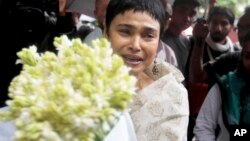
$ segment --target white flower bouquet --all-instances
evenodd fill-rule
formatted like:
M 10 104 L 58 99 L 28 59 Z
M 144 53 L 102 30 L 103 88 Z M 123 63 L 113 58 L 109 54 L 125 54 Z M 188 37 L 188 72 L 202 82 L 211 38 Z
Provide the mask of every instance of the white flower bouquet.
M 109 43 L 106 39 L 94 40 L 92 48 L 82 43 L 80 39 L 69 40 L 66 36 L 62 36 L 55 39 L 54 43 L 59 53 L 46 52 L 42 54 L 37 53 L 37 48 L 33 46 L 23 49 L 17 54 L 20 59 L 16 62 L 23 63 L 23 68 L 19 75 L 14 78 L 11 83 L 9 89 L 9 95 L 12 99 L 6 102 L 10 110 L 0 113 L 0 120 L 13 120 L 16 128 L 14 140 L 19 141 L 102 141 L 111 129 L 118 119 L 120 113 L 124 111 L 131 100 L 135 90 L 135 78 L 129 75 L 129 69 L 124 64 L 122 59 L 113 53 Z

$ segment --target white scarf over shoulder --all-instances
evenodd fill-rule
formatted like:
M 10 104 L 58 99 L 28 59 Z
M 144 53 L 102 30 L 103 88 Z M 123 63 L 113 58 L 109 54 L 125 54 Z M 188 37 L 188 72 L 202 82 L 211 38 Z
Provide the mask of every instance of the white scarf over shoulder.
M 210 47 L 214 50 L 220 52 L 227 52 L 225 51 L 233 52 L 234 50 L 234 45 L 230 38 L 227 36 L 226 38 L 226 42 L 225 44 L 215 43 L 212 39 L 210 34 L 208 34 L 205 40 L 206 40 L 206 42 L 209 46 Z
M 137 141 L 183 141 L 187 139 L 187 130 L 189 115 L 189 108 L 187 91 L 181 82 L 184 78 L 179 70 L 170 64 L 165 62 L 161 62 L 157 61 L 156 65 L 159 70 L 158 76 L 151 73 L 152 67 L 145 72 L 148 75 L 155 80 L 153 83 L 139 91 L 135 96 L 133 101 L 130 106 L 131 110 L 130 112 L 135 129 L 137 138 Z

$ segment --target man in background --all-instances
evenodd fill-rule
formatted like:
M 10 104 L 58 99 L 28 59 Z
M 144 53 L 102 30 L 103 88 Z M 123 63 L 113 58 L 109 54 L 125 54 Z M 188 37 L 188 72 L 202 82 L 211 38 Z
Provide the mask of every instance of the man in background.
M 95 5 L 94 14 L 98 23 L 98 25 L 103 31 L 104 26 L 104 24 L 103 26 L 105 20 L 106 14 L 106 9 L 108 4 L 110 0 L 95 0 Z
M 97 39 L 103 37 L 103 31 L 106 14 L 106 9 L 110 0 L 95 0 L 95 6 L 93 12 L 95 17 L 98 24 L 93 31 L 88 34 L 84 40 L 84 42 L 90 45 L 92 41 L 92 40 Z
M 183 31 L 189 27 L 190 27 L 194 20 L 197 13 L 198 8 L 200 4 L 198 0 L 175 0 L 172 7 L 172 14 L 170 23 L 168 28 L 165 32 L 162 38 L 162 41 L 171 47 L 173 50 L 177 59 L 178 67 L 184 75 L 186 79 L 186 65 L 188 58 L 191 46 L 191 43 L 189 39 L 185 36 L 181 34 L 182 32 Z

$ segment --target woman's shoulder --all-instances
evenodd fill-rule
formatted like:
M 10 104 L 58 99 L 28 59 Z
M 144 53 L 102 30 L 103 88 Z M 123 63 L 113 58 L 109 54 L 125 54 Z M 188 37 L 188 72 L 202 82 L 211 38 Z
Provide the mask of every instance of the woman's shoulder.
M 184 81 L 184 77 L 180 70 L 173 65 L 162 60 L 158 58 L 156 59 L 155 59 L 154 63 L 149 66 L 145 71 L 146 74 L 154 80 L 159 80 L 161 78 L 167 76 L 165 75 L 169 75 L 172 74 L 178 83 L 182 83 L 180 82 Z M 153 72 L 154 68 L 156 71 L 157 72 Z
M 151 77 L 153 80 L 154 78 L 154 82 L 145 88 L 139 91 L 137 97 L 141 98 L 139 99 L 145 99 L 141 101 L 143 101 L 146 99 L 151 99 L 154 97 L 156 97 L 157 98 L 160 94 L 162 98 L 164 96 L 171 98 L 170 97 L 174 98 L 175 97 L 187 97 L 187 91 L 182 82 L 184 79 L 184 78 L 181 72 L 174 66 L 166 62 L 157 59 L 157 63 L 153 64 L 158 68 L 158 74 L 156 74 L 152 73 L 152 67 L 153 69 L 152 65 L 150 70 L 149 68 L 145 73 Z

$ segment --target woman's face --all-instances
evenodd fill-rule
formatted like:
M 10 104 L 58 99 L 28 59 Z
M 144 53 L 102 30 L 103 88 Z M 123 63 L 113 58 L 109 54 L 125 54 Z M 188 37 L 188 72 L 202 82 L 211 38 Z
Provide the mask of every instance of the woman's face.
M 107 36 L 115 53 L 116 53 L 122 57 L 126 65 L 132 68 L 132 73 L 137 74 L 141 72 L 148 66 L 152 63 L 155 57 L 159 42 L 160 38 L 160 26 L 159 22 L 152 18 L 148 13 L 144 12 L 137 12 L 130 10 L 122 14 L 118 14 L 112 21 L 110 25 L 109 31 L 107 31 Z
M 246 42 L 246 44 L 244 45 L 243 54 L 243 61 L 244 67 L 247 71 L 249 75 L 250 73 L 250 41 Z

